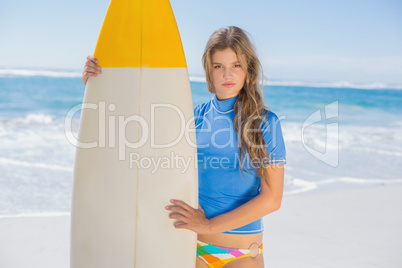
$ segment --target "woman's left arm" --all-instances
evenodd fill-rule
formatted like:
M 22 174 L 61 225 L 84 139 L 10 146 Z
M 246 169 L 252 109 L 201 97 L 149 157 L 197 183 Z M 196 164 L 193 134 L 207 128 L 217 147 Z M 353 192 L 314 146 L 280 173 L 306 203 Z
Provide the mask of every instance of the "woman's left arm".
M 280 208 L 283 194 L 284 176 L 284 164 L 280 163 L 272 164 L 267 167 L 268 179 L 269 184 L 263 179 L 261 179 L 261 191 L 257 196 L 246 203 L 233 210 L 210 219 L 206 218 L 205 214 L 202 208 L 195 209 L 188 205 L 184 202 L 179 200 L 172 200 L 173 206 L 167 206 L 166 209 L 175 212 L 170 215 L 170 218 L 179 220 L 183 222 L 175 225 L 175 228 L 179 228 L 188 229 L 200 234 L 210 234 L 224 232 L 241 227 L 257 220 L 270 213 L 274 212 Z

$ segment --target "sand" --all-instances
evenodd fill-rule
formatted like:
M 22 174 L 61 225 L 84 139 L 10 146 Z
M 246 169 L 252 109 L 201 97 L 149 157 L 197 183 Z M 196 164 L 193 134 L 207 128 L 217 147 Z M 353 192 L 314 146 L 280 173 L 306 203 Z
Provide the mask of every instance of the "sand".
M 289 267 L 323 268 L 336 267 L 340 268 L 375 267 L 382 267 L 387 268 L 402 267 L 402 205 L 402 186 L 387 186 L 366 187 L 362 189 L 347 189 L 318 193 L 308 193 L 291 196 L 285 196 L 280 210 L 265 218 L 265 230 L 264 234 L 266 267 L 285 268 Z
M 285 196 L 280 210 L 264 218 L 265 231 L 264 236 L 264 249 L 265 267 L 274 268 L 327 268 L 331 267 L 356 268 L 382 267 L 387 268 L 402 267 L 402 199 L 402 185 L 392 185 L 380 186 L 376 185 L 350 189 L 341 189 L 329 191 L 313 192 Z M 69 268 L 69 246 L 70 216 L 44 216 L 38 217 L 0 217 L 0 268 Z

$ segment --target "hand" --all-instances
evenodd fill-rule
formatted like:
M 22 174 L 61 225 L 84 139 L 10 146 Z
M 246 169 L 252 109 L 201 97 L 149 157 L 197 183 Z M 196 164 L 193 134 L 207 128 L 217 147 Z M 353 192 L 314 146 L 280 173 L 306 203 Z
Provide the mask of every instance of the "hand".
M 93 56 L 87 56 L 87 60 L 85 64 L 83 72 L 81 78 L 85 86 L 89 77 L 97 77 L 97 75 L 102 73 L 102 70 L 100 66 L 98 66 L 98 60 Z
M 177 223 L 173 226 L 178 229 L 187 229 L 195 232 L 199 234 L 212 234 L 210 223 L 210 219 L 207 218 L 204 211 L 199 204 L 198 209 L 193 208 L 184 202 L 179 200 L 173 200 L 172 198 L 171 202 L 175 205 L 165 206 L 166 209 L 174 212 L 169 215 L 169 218 L 178 220 L 183 223 Z

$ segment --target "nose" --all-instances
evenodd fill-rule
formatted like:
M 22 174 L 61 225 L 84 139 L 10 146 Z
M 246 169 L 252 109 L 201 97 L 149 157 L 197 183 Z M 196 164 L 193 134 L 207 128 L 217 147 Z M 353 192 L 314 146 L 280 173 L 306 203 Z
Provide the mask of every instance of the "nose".
M 224 71 L 223 77 L 226 78 L 227 77 L 231 77 L 233 74 L 232 70 L 230 69 L 232 68 L 225 68 Z

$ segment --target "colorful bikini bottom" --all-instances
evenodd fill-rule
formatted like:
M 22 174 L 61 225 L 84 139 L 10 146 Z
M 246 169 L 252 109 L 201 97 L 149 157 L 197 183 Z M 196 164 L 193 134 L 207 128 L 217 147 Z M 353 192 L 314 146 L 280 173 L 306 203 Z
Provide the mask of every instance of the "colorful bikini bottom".
M 233 260 L 245 257 L 250 257 L 254 258 L 263 253 L 263 243 L 258 247 L 258 243 L 254 243 L 247 249 L 242 249 L 223 247 L 205 243 L 197 240 L 197 256 L 201 258 L 210 268 L 220 268 L 229 262 Z M 258 253 L 256 252 L 258 248 Z

